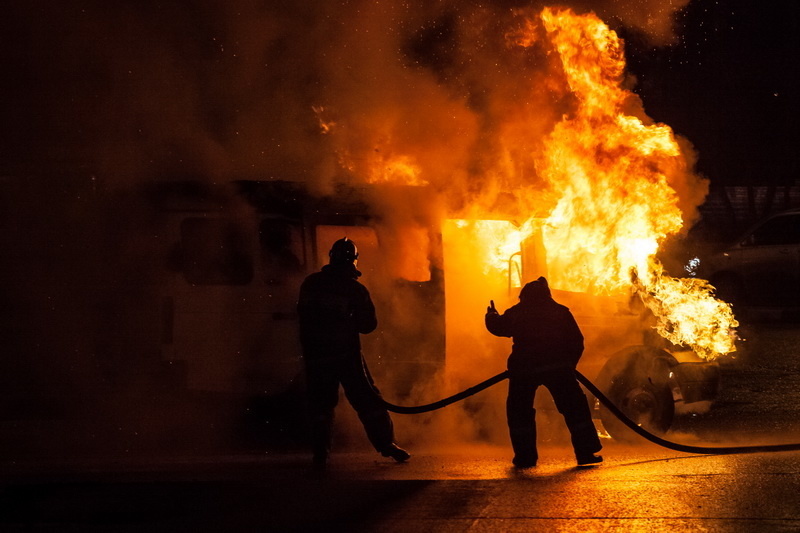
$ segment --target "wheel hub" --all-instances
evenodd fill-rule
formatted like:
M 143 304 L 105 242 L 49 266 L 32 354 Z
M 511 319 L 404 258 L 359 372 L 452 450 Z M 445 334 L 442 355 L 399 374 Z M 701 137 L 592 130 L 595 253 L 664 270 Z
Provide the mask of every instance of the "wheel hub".
M 645 425 L 651 422 L 657 405 L 656 399 L 652 392 L 642 388 L 636 388 L 629 391 L 624 400 L 622 406 L 625 413 L 634 421 L 640 425 Z

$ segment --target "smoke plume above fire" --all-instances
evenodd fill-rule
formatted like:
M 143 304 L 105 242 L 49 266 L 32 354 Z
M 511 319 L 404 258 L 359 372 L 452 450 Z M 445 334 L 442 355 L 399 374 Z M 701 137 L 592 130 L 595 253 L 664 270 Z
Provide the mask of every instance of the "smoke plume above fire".
M 527 164 L 502 140 L 518 128 L 540 135 L 562 110 L 545 88 L 546 57 L 534 57 L 509 46 L 503 36 L 513 29 L 518 9 L 539 10 L 543 2 L 260 2 L 256 1 L 212 2 L 107 3 L 90 0 L 66 3 L 28 2 L 9 7 L 1 25 L 11 45 L 4 52 L 7 68 L 14 73 L 5 89 L 15 136 L 3 153 L 23 169 L 42 159 L 89 168 L 110 185 L 127 185 L 130 180 L 178 175 L 207 177 L 214 180 L 278 177 L 326 184 L 338 173 L 336 151 L 346 147 L 356 169 L 371 159 L 390 161 L 404 153 L 416 155 L 413 164 L 430 183 L 452 182 L 454 176 L 471 185 L 465 191 L 488 187 L 472 183 L 478 175 L 514 166 L 524 172 Z M 687 1 L 605 1 L 567 2 L 579 12 L 595 11 L 602 19 L 647 33 L 657 43 L 668 43 L 672 37 L 672 17 Z M 320 143 L 317 109 L 322 107 L 329 120 L 346 122 L 347 139 Z

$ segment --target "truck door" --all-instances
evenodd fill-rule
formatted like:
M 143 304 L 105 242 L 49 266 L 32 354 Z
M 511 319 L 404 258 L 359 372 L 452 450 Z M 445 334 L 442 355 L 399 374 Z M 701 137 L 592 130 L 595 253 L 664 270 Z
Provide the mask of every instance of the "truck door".
M 304 274 L 303 236 L 299 223 L 276 218 L 248 216 L 238 218 L 215 213 L 187 215 L 180 221 L 177 249 L 180 267 L 170 286 L 172 314 L 170 334 L 164 337 L 163 354 L 167 360 L 185 365 L 187 387 L 198 390 L 259 394 L 276 394 L 291 386 L 301 370 L 295 306 L 297 290 Z

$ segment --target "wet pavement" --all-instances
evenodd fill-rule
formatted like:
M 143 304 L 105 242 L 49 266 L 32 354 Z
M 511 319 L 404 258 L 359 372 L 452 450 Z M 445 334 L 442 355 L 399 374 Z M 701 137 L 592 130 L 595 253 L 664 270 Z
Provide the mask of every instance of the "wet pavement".
M 508 444 L 435 445 L 436 438 L 411 444 L 412 460 L 400 465 L 354 445 L 337 450 L 326 473 L 311 472 L 307 455 L 290 448 L 211 445 L 183 453 L 179 448 L 167 453 L 155 453 L 153 448 L 127 447 L 141 438 L 128 421 L 113 430 L 125 433 L 124 446 L 108 451 L 79 448 L 80 440 L 66 445 L 76 430 L 74 423 L 29 420 L 0 428 L 5 445 L 0 463 L 0 531 L 443 531 L 652 531 L 800 531 L 800 451 L 718 456 L 684 454 L 639 441 L 634 446 L 604 439 L 603 465 L 578 469 L 562 438 L 542 443 L 539 466 L 522 472 L 511 467 Z M 800 442 L 800 328 L 795 324 L 761 324 L 743 332 L 748 339 L 739 353 L 720 362 L 723 390 L 711 409 L 677 415 L 668 438 L 689 444 L 734 445 Z M 7 443 L 34 434 L 42 452 Z
M 408 464 L 397 464 L 369 453 L 336 453 L 327 472 L 311 472 L 306 455 L 298 454 L 218 456 L 164 461 L 90 461 L 55 466 L 20 464 L 4 471 L 0 528 L 5 531 L 375 531 L 387 532 L 430 531 L 606 531 L 610 529 L 672 531 L 800 531 L 800 453 L 753 454 L 729 456 L 699 456 L 667 451 L 648 445 L 633 447 L 608 444 L 604 451 L 605 461 L 601 466 L 577 468 L 566 448 L 543 448 L 539 466 L 528 470 L 515 470 L 508 462 L 509 449 L 502 446 L 474 446 L 455 452 L 420 450 Z
M 701 439 L 715 441 L 728 439 L 747 442 L 752 439 L 768 439 L 774 436 L 800 436 L 800 326 L 796 323 L 774 322 L 763 322 L 752 326 L 743 326 L 738 333 L 745 340 L 740 342 L 738 351 L 719 360 L 721 377 L 720 394 L 712 407 L 699 413 L 685 414 L 676 418 L 671 431 L 679 433 L 685 432 Z

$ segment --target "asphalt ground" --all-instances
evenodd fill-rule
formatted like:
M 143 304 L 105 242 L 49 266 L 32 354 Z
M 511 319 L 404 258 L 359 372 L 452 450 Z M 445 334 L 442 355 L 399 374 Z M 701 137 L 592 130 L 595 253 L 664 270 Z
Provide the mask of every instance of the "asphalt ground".
M 4 531 L 429 531 L 641 531 L 798 531 L 800 520 L 800 453 L 754 454 L 730 456 L 700 456 L 668 451 L 645 445 L 634 447 L 610 444 L 604 449 L 605 462 L 597 467 L 577 468 L 567 448 L 544 446 L 539 466 L 517 471 L 508 462 L 505 446 L 470 446 L 456 452 L 421 448 L 406 465 L 365 453 L 338 453 L 325 473 L 311 471 L 306 454 L 214 456 L 158 461 L 93 461 L 61 465 L 49 470 L 6 472 L 0 495 L 0 528 Z
M 539 466 L 522 472 L 510 466 L 510 448 L 505 444 L 475 444 L 441 448 L 421 442 L 415 445 L 410 463 L 400 465 L 357 446 L 336 451 L 326 472 L 311 471 L 308 454 L 294 446 L 230 446 L 221 441 L 189 449 L 178 446 L 155 454 L 152 447 L 124 446 L 138 441 L 131 426 L 120 425 L 122 447 L 80 448 L 81 441 L 70 442 L 74 427 L 71 421 L 27 420 L 2 437 L 18 439 L 16 446 L 6 444 L 0 466 L 0 531 L 492 531 L 605 531 L 609 529 L 675 531 L 800 531 L 800 454 L 793 452 L 715 456 L 683 454 L 640 441 L 631 446 L 604 439 L 604 464 L 594 468 L 576 468 L 569 449 L 557 442 L 543 442 Z M 741 351 L 720 361 L 722 384 L 720 398 L 707 411 L 679 414 L 667 438 L 692 444 L 774 444 L 800 441 L 800 329 L 796 323 L 765 321 L 742 327 Z
M 689 413 L 676 417 L 670 433 L 675 434 L 688 433 L 701 440 L 713 441 L 738 441 L 784 439 L 800 435 L 800 323 L 772 320 L 763 321 L 743 325 L 738 332 L 743 341 L 739 342 L 739 350 L 719 360 L 721 378 L 720 393 L 709 409 L 699 413 Z

